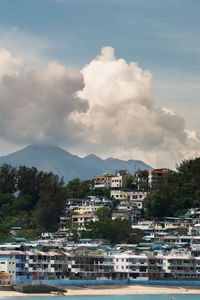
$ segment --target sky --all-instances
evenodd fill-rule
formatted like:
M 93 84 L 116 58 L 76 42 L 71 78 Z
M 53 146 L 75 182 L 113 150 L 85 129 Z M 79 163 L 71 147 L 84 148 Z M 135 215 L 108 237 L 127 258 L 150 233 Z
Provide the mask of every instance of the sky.
M 196 0 L 100 0 L 0 0 L 0 155 L 5 155 L 32 143 L 41 143 L 57 145 L 75 154 L 83 156 L 93 152 L 103 158 L 112 157 L 123 159 L 140 159 L 154 167 L 173 167 L 183 159 L 198 156 L 200 147 L 200 130 L 199 126 L 200 98 L 200 37 L 199 33 L 200 23 L 200 1 Z

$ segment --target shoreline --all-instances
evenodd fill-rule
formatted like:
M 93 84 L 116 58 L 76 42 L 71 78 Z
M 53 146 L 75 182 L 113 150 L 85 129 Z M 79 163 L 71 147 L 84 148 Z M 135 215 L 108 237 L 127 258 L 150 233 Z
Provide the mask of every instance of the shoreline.
M 100 286 L 94 285 L 84 287 L 70 286 L 65 286 L 66 292 L 61 295 L 72 296 L 77 296 L 100 295 L 154 295 L 158 294 L 163 295 L 173 295 L 182 294 L 186 295 L 195 294 L 200 294 L 200 287 L 182 286 L 160 286 L 138 285 L 104 285 Z M 26 297 L 55 296 L 60 295 L 55 293 L 45 294 L 26 294 L 18 292 L 12 291 L 0 291 L 0 298 L 15 297 Z

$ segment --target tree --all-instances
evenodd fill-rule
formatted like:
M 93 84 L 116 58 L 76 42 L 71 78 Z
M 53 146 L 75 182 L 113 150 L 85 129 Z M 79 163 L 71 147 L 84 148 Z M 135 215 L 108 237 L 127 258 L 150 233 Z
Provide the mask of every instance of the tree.
M 72 180 L 68 182 L 68 183 L 66 186 L 66 190 L 68 194 L 68 198 L 78 198 L 80 199 L 87 198 L 88 195 L 90 195 L 90 193 L 92 185 L 92 181 L 90 180 L 86 180 L 82 181 L 78 178 L 76 178 Z
M 44 179 L 40 187 L 40 193 L 39 195 L 40 197 L 38 201 L 35 213 L 36 222 L 40 225 L 43 230 L 54 231 L 59 221 L 60 216 L 63 212 L 66 204 L 67 198 L 66 188 L 65 190 L 64 188 L 64 184 L 63 179 L 59 180 L 58 176 L 53 174 L 54 173 L 49 173 L 47 174 L 46 174 Z
M 147 217 L 154 217 L 161 218 L 165 216 L 178 216 L 182 213 L 189 208 L 196 207 L 200 207 L 200 158 L 185 160 L 178 166 L 176 171 L 171 171 L 166 175 L 161 177 L 159 181 L 148 197 L 144 201 L 145 205 L 145 209 Z
M 68 240 L 75 241 L 77 241 L 79 237 L 79 235 L 78 224 L 74 222 L 73 223 L 72 216 L 68 222 L 67 222 L 66 226 L 67 232 L 66 232 Z
M 7 194 L 13 194 L 16 190 L 16 169 L 7 164 L 2 164 L 4 165 L 0 166 L 0 193 Z
M 28 195 L 32 197 L 32 199 L 30 199 L 32 207 L 33 209 L 39 199 L 40 187 L 40 186 L 44 179 L 46 173 L 37 170 L 35 167 L 29 168 L 25 166 L 20 166 L 17 173 L 17 188 L 19 192 L 20 195 Z
M 24 229 L 20 233 L 27 237 L 33 237 L 38 236 L 39 233 L 44 230 L 52 231 L 56 229 L 60 216 L 64 210 L 67 198 L 67 193 L 62 179 L 52 173 L 45 173 L 34 168 L 29 168 L 25 166 L 22 166 L 17 170 L 8 165 L 4 165 L 0 167 L 0 239 L 2 243 L 10 234 L 10 227 L 16 226 L 20 226 Z
M 92 196 L 105 197 L 109 198 L 110 196 L 110 190 L 106 188 L 95 188 L 91 190 L 88 194 L 88 196 Z
M 131 191 L 137 188 L 136 187 L 136 186 L 133 182 L 133 177 L 131 176 L 129 177 L 127 177 L 123 186 L 123 190 L 126 191 Z
M 68 182 L 67 186 L 66 184 L 66 189 L 68 196 L 68 198 L 77 198 L 79 189 L 80 189 L 81 181 L 79 178 L 76 178 Z
M 106 216 L 104 217 L 99 219 L 99 221 L 93 222 L 95 221 L 90 221 L 86 226 L 86 230 L 82 231 L 81 232 L 81 237 L 86 238 L 93 238 L 104 239 L 108 240 L 112 243 L 114 244 L 119 243 L 131 243 L 135 244 L 141 242 L 143 237 L 143 235 L 142 231 L 136 231 L 132 229 L 131 222 L 125 219 L 123 220 L 118 218 L 114 220 L 113 221 L 111 217 Z
M 102 207 L 98 208 L 95 212 L 95 215 L 100 219 L 108 217 L 112 216 L 111 215 L 111 210 L 107 207 Z

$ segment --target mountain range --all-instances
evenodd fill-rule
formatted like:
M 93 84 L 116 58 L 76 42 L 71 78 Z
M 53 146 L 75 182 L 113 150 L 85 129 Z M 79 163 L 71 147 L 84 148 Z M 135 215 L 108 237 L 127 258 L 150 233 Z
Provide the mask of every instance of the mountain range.
M 103 159 L 93 154 L 88 155 L 83 158 L 72 154 L 63 149 L 56 146 L 38 145 L 30 145 L 20 150 L 5 156 L 0 157 L 0 165 L 6 163 L 11 165 L 14 167 L 18 167 L 22 165 L 29 167 L 35 167 L 39 170 L 47 172 L 53 172 L 53 173 L 63 177 L 65 182 L 78 177 L 82 180 L 88 179 L 92 179 L 96 175 L 101 175 L 105 173 L 110 173 L 114 174 L 117 170 L 126 169 L 130 174 L 134 174 L 138 170 L 150 170 L 153 168 L 139 160 L 126 160 L 128 161 L 112 158 Z

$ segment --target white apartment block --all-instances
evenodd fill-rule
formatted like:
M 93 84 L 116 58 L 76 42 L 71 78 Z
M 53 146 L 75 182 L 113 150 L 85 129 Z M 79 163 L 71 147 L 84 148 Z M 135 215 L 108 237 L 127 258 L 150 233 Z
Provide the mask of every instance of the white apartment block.
M 0 258 L 0 274 L 1 274 L 0 278 L 5 282 L 15 282 L 16 280 L 16 260 L 13 258 L 8 257 L 6 258 Z
M 118 176 L 113 176 L 112 179 L 111 185 L 111 189 L 120 189 L 122 188 L 125 181 L 125 178 L 127 177 L 120 175 Z
M 125 253 L 122 253 L 114 255 L 114 271 L 116 274 L 116 279 L 121 279 L 140 280 L 148 280 L 148 257 L 145 255 L 136 255 Z

